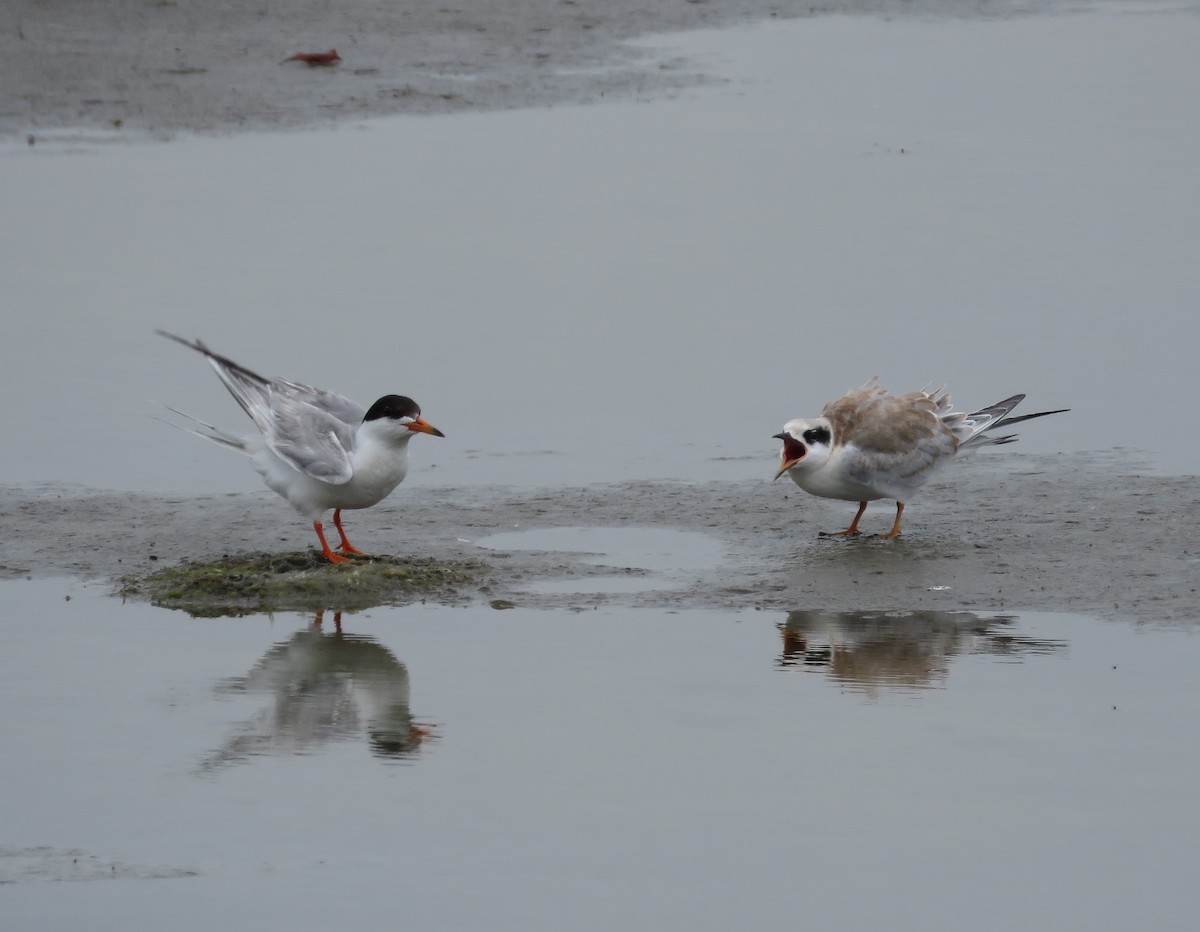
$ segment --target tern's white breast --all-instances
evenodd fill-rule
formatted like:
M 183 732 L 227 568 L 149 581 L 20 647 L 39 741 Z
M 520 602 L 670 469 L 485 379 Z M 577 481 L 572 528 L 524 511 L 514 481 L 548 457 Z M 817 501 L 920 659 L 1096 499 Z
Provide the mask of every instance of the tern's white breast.
M 361 434 L 351 458 L 353 472 L 350 480 L 342 484 L 333 484 L 308 476 L 270 450 L 265 443 L 256 444 L 257 448 L 251 452 L 251 462 L 267 486 L 285 499 L 303 515 L 311 520 L 318 520 L 324 512 L 334 508 L 355 509 L 371 507 L 383 499 L 405 478 L 408 466 L 407 443 L 387 443 Z

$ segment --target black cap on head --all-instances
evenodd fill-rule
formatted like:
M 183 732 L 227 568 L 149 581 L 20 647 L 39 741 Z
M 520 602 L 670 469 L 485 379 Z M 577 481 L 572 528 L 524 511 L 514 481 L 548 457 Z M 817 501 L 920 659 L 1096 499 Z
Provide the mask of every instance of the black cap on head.
M 420 416 L 420 408 L 410 397 L 398 395 L 386 395 L 377 400 L 369 409 L 364 417 L 364 422 L 382 418 L 392 418 L 396 419 L 407 417 L 415 419 Z

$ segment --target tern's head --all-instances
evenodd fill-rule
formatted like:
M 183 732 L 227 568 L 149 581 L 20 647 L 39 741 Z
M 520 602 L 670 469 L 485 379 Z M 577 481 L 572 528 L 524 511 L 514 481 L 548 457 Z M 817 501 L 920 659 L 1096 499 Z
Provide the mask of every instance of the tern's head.
M 776 479 L 790 470 L 797 469 L 806 470 L 818 468 L 828 460 L 832 443 L 832 435 L 831 424 L 827 418 L 821 417 L 810 419 L 795 419 L 785 424 L 783 432 L 773 436 L 783 441 L 783 446 L 780 453 L 781 465 L 775 476 Z
M 416 433 L 425 433 L 444 438 L 443 433 L 421 417 L 420 407 L 408 396 L 386 395 L 377 400 L 366 413 L 363 420 L 364 425 L 371 425 L 377 430 L 390 435 L 395 439 L 407 441 Z

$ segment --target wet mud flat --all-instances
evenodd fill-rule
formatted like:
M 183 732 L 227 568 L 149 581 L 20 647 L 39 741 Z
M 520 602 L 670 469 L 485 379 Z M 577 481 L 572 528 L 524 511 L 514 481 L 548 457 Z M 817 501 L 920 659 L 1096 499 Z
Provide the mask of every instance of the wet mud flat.
M 662 94 L 711 80 L 701 65 L 627 42 L 645 35 L 833 12 L 971 16 L 1016 14 L 1023 6 L 1011 0 L 977 0 L 971 4 L 934 0 L 904 4 L 865 0 L 830 8 L 762 0 L 646 4 L 637 0 L 524 0 L 520 2 L 412 4 L 373 0 L 346 0 L 335 5 L 318 0 L 249 4 L 228 0 L 205 2 L 122 0 L 83 4 L 70 0 L 6 0 L 0 12 L 0 58 L 5 94 L 0 110 L 0 139 L 29 138 L 32 144 L 61 132 L 168 137 L 177 132 L 224 133 L 261 129 L 287 129 L 390 114 L 496 110 Z M 337 49 L 341 64 L 318 68 L 283 60 L 299 52 L 321 52 Z
M 354 542 L 365 551 L 395 559 L 474 568 L 459 579 L 388 601 L 410 598 L 580 610 L 611 603 L 634 607 L 845 611 L 1008 610 L 1068 611 L 1141 621 L 1175 623 L 1200 620 L 1200 477 L 1149 475 L 1115 453 L 1009 457 L 958 464 L 909 503 L 903 537 L 893 540 L 820 538 L 818 532 L 842 529 L 853 515 L 853 505 L 816 499 L 780 480 L 695 483 L 644 481 L 576 488 L 401 489 L 380 507 L 353 515 Z M 8 578 L 61 575 L 109 581 L 115 591 L 187 560 L 202 564 L 235 555 L 309 553 L 311 530 L 271 493 L 168 497 L 51 486 L 0 486 L 0 574 Z M 479 542 L 503 532 L 579 526 L 599 528 L 668 528 L 698 533 L 721 542 L 725 559 L 701 572 L 649 573 L 617 552 L 592 555 L 553 550 L 491 549 Z M 335 582 L 320 598 L 331 610 L 359 604 L 348 585 L 340 596 L 336 574 L 346 567 L 319 567 Z M 589 579 L 617 574 L 639 577 L 631 591 L 589 592 Z M 870 506 L 862 526 L 868 533 L 889 528 L 894 509 L 884 501 Z M 546 592 L 539 586 L 573 580 Z

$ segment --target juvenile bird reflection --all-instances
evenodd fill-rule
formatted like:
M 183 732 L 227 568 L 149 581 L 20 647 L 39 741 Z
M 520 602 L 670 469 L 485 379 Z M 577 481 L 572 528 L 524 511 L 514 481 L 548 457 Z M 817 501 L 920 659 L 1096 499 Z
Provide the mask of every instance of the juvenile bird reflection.
M 779 626 L 783 647 L 776 664 L 780 668 L 823 671 L 832 679 L 851 688 L 874 695 L 882 689 L 922 688 L 941 685 L 948 675 L 952 658 L 972 654 L 989 654 L 1012 658 L 1048 653 L 1065 648 L 1066 642 L 1025 637 L 1014 633 L 1017 617 L 1005 615 L 984 617 L 966 612 L 921 611 L 908 613 L 803 611 L 792 611 Z
M 342 633 L 340 611 L 334 618 L 335 630 L 327 633 L 322 629 L 323 613 L 319 613 L 310 627 L 273 646 L 245 676 L 228 679 L 217 687 L 218 694 L 261 693 L 271 695 L 271 705 L 240 725 L 225 743 L 201 762 L 200 771 L 215 772 L 257 756 L 313 753 L 330 742 L 366 738 L 373 755 L 386 759 L 414 758 L 425 740 L 435 737 L 432 726 L 416 722 L 410 713 L 410 689 L 407 668 L 390 651 L 371 637 Z

